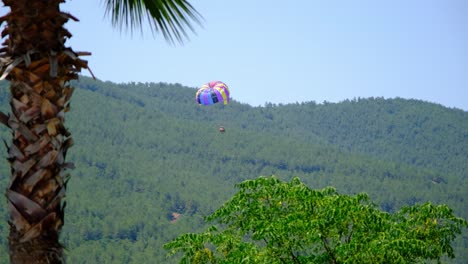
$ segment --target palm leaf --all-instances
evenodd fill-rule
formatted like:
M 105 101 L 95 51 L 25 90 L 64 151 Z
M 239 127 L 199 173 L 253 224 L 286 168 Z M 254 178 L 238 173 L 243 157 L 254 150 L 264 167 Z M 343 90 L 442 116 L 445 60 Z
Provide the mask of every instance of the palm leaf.
M 187 26 L 193 32 L 195 32 L 192 22 L 193 21 L 200 25 L 201 15 L 192 5 L 185 0 L 106 0 L 106 14 L 111 16 L 113 25 L 121 28 L 119 29 L 127 28 L 132 31 L 137 28 L 142 29 L 141 25 L 147 19 L 153 33 L 162 33 L 165 39 L 171 43 L 175 40 L 182 43 L 184 38 L 189 39 L 186 30 Z

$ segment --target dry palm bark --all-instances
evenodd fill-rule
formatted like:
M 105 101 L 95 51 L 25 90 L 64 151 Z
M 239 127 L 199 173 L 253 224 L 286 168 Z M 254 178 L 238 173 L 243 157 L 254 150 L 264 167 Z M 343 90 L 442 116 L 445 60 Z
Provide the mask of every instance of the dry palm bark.
M 59 241 L 60 230 L 64 223 L 65 192 L 68 175 L 65 170 L 73 165 L 65 161 L 66 152 L 73 142 L 64 124 L 64 116 L 69 108 L 69 101 L 74 89 L 68 83 L 77 78 L 82 68 L 87 68 L 87 62 L 78 57 L 87 53 L 77 53 L 65 46 L 65 41 L 72 36 L 63 26 L 70 19 L 77 20 L 72 16 L 60 11 L 61 0 L 3 0 L 4 5 L 11 11 L 0 19 L 2 23 L 7 22 L 1 36 L 6 39 L 0 51 L 1 79 L 7 79 L 10 83 L 11 96 L 10 101 L 11 113 L 7 115 L 0 112 L 0 121 L 10 128 L 12 133 L 12 142 L 6 143 L 8 151 L 8 160 L 11 166 L 11 178 L 6 194 L 10 218 L 9 222 L 10 226 L 9 243 L 11 263 L 64 263 L 63 248 Z

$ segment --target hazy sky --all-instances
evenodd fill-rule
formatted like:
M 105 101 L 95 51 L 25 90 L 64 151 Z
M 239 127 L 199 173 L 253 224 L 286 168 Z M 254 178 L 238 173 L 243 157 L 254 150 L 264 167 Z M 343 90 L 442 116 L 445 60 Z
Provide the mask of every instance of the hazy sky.
M 80 22 L 69 22 L 66 26 L 74 36 L 68 43 L 77 51 L 89 51 L 94 54 L 89 59 L 91 68 L 98 79 L 116 82 L 159 82 L 178 83 L 191 87 L 197 87 L 211 80 L 221 80 L 229 85 L 233 99 L 253 105 L 262 105 L 266 102 L 281 103 L 312 101 L 319 103 L 324 101 L 335 102 L 359 97 L 414 98 L 458 108 L 468 111 L 468 0 L 242 0 L 187 0 L 204 16 L 203 27 L 196 26 L 197 34 L 190 34 L 190 40 L 183 45 L 170 45 L 158 34 L 155 38 L 148 32 L 143 36 L 138 32 L 132 35 L 128 32 L 121 32 L 111 26 L 110 19 L 104 17 L 105 8 L 102 0 L 69 0 L 61 8 L 80 18 Z

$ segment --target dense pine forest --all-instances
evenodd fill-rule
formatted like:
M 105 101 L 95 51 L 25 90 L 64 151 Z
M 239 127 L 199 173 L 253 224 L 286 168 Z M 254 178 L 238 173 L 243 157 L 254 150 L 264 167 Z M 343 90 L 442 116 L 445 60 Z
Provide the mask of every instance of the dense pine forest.
M 71 173 L 67 190 L 66 220 L 62 237 L 69 263 L 175 263 L 177 258 L 167 258 L 163 245 L 183 233 L 200 231 L 207 227 L 204 218 L 219 207 L 235 193 L 234 185 L 244 180 L 273 175 L 288 181 L 296 176 L 313 189 L 334 186 L 340 193 L 351 194 L 366 192 L 384 211 L 393 212 L 405 205 L 412 205 L 429 201 L 450 206 L 458 216 L 468 219 L 468 112 L 418 100 L 371 98 L 359 98 L 336 103 L 317 103 L 313 102 L 278 105 L 268 103 L 261 107 L 253 107 L 236 101 L 236 87 L 230 87 L 234 101 L 227 105 L 199 106 L 195 100 L 196 88 L 164 83 L 133 83 L 119 84 L 80 77 L 71 101 L 71 111 L 67 113 L 66 124 L 72 134 L 75 144 L 69 151 L 68 161 L 74 162 L 76 167 Z M 0 263 L 7 263 L 7 239 L 8 231 L 6 206 L 0 206 Z M 456 260 L 446 260 L 451 263 L 468 263 L 468 232 L 456 239 L 455 250 Z M 0 189 L 5 190 L 9 176 L 5 145 L 0 145 Z M 8 113 L 8 83 L 0 83 L 0 110 Z M 0 138 L 9 142 L 9 132 L 3 125 L 0 129 Z M 225 134 L 218 131 L 219 125 L 226 128 Z

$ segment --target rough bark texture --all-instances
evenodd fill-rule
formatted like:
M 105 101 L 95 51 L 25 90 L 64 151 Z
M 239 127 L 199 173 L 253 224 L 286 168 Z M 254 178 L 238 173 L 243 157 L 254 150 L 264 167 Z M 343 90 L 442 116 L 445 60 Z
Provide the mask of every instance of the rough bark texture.
M 11 113 L 7 115 L 0 112 L 0 121 L 10 128 L 12 133 L 11 143 L 6 143 L 8 151 L 8 160 L 11 166 L 11 179 L 6 194 L 10 218 L 10 228 L 9 243 L 11 263 L 64 263 L 63 248 L 59 241 L 59 235 L 64 222 L 65 193 L 68 176 L 65 170 L 73 165 L 64 161 L 68 148 L 74 143 L 64 125 L 64 116 L 69 107 L 69 101 L 74 89 L 69 86 L 69 81 L 77 78 L 82 68 L 87 68 L 87 62 L 79 58 L 80 55 L 90 55 L 85 53 L 76 53 L 65 46 L 65 40 L 72 36 L 63 26 L 70 19 L 75 19 L 70 15 L 61 12 L 59 6 L 62 0 L 3 0 L 4 5 L 10 8 L 10 12 L 0 19 L 6 26 L 2 33 L 6 39 L 0 51 L 1 79 L 10 80 L 11 99 L 10 97 Z

